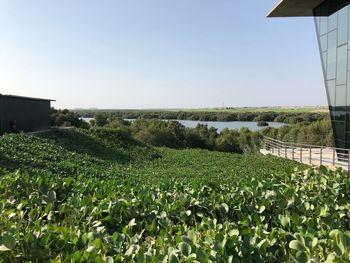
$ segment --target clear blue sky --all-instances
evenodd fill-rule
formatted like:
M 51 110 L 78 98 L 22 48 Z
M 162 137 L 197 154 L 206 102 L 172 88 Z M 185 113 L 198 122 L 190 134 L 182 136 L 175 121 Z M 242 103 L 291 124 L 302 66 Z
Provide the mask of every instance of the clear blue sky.
M 60 108 L 96 107 L 101 108 L 180 108 L 228 106 L 322 105 L 327 104 L 313 18 L 295 18 L 267 19 L 266 14 L 278 0 L 93 0 L 0 0 L 0 93 L 49 98 L 56 99 L 55 107 Z

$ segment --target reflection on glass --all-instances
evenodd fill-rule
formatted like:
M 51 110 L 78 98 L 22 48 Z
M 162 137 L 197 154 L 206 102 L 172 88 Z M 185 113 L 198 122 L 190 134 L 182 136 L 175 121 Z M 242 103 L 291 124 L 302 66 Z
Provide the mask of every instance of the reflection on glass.
M 337 13 L 332 14 L 330 17 L 329 15 L 328 22 L 328 27 L 327 32 L 330 31 L 335 30 L 337 27 L 337 21 L 338 17 Z
M 335 105 L 337 105 L 339 107 L 345 107 L 346 105 L 346 85 L 338 85 L 336 88 L 336 101 Z
M 325 35 L 321 37 L 320 38 L 321 51 L 323 52 L 327 51 L 328 37 L 329 36 Z
M 347 47 L 348 46 L 344 45 L 338 48 L 337 57 L 337 67 L 336 71 L 337 71 L 336 77 L 336 81 L 337 85 L 342 84 L 346 84 L 347 76 L 347 51 L 348 53 Z M 341 104 L 344 105 L 346 104 Z
M 328 31 L 328 17 L 320 17 L 320 35 L 326 34 Z
M 331 106 L 335 106 L 335 99 L 336 95 L 335 90 L 335 80 L 329 80 L 331 81 L 327 81 L 327 89 L 329 105 Z
M 328 34 L 328 45 L 327 64 L 327 80 L 334 79 L 336 76 L 336 52 L 337 54 L 336 40 L 337 32 L 335 31 L 333 31 Z
M 347 43 L 348 39 L 348 7 L 341 9 L 338 13 L 338 46 L 343 44 Z
M 316 16 L 318 14 L 322 17 L 316 17 L 315 22 L 319 41 L 320 51 L 326 85 L 329 106 L 336 147 L 350 149 L 350 62 L 350 55 L 349 32 L 350 24 L 349 13 L 350 11 L 349 6 L 343 7 L 339 6 L 335 6 L 333 1 L 328 1 L 324 3 L 315 11 Z M 323 16 L 320 15 L 329 15 Z

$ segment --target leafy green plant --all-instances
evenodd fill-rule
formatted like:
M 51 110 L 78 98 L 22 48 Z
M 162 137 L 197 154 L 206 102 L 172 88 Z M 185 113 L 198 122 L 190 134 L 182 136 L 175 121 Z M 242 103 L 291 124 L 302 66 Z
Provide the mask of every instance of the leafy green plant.
M 154 149 L 136 142 L 128 142 L 126 137 L 118 138 L 112 130 L 91 130 L 77 137 L 72 132 L 48 134 L 41 138 L 19 134 L 0 137 L 1 166 L 8 168 L 0 170 L 0 262 L 202 262 L 350 262 L 350 204 L 349 200 L 350 184 L 349 175 L 341 170 L 331 171 L 324 168 L 319 172 L 293 162 L 273 157 L 238 155 L 200 150 L 173 150 L 165 148 Z M 85 135 L 94 138 L 95 148 L 108 142 L 112 144 L 107 152 L 94 153 L 88 144 L 73 142 L 74 147 L 68 145 L 71 138 L 83 140 Z M 120 162 L 109 155 L 119 148 L 130 157 L 130 161 Z M 153 157 L 155 153 L 163 158 Z

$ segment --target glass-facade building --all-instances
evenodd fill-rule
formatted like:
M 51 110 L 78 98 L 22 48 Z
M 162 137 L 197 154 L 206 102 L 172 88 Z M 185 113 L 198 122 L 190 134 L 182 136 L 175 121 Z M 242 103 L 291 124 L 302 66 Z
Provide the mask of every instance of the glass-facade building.
M 314 16 L 323 70 L 326 89 L 334 136 L 335 144 L 337 148 L 343 148 L 350 149 L 350 4 L 350 0 L 328 0 L 324 1 L 312 0 L 284 0 L 270 13 L 269 17 L 298 16 Z

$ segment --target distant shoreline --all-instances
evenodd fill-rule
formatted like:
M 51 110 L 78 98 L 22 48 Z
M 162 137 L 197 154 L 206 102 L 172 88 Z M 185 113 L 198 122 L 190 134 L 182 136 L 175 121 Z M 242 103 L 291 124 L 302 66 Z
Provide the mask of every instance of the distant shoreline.
M 138 111 L 147 112 L 226 112 L 230 113 L 243 112 L 260 112 L 295 113 L 302 113 L 306 112 L 311 113 L 325 113 L 329 111 L 328 106 L 275 106 L 273 107 L 235 107 L 213 108 L 167 108 L 131 109 L 108 109 L 90 108 L 84 109 L 86 108 L 80 108 L 70 109 L 71 111 L 76 112 L 117 112 L 115 111 L 124 112 Z

